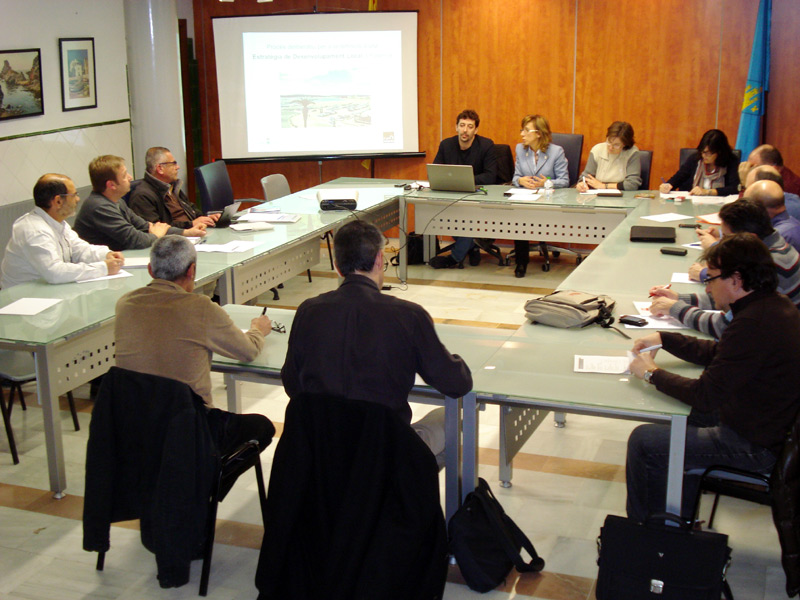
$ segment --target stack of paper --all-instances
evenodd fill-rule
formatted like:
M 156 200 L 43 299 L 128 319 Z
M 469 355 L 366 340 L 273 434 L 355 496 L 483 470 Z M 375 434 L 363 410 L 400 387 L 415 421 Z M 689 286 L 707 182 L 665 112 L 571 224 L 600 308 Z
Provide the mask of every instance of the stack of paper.
M 579 373 L 595 373 L 618 374 L 630 374 L 629 365 L 635 356 L 629 350 L 625 356 L 606 356 L 574 355 L 574 372 Z
M 291 214 L 271 212 L 249 212 L 237 218 L 239 223 L 246 222 L 256 222 L 279 223 L 294 223 L 300 220 L 300 216 L 295 214 Z
M 540 192 L 537 190 L 517 188 L 511 188 L 507 191 L 503 195 L 514 201 L 529 200 L 538 200 L 541 196 Z

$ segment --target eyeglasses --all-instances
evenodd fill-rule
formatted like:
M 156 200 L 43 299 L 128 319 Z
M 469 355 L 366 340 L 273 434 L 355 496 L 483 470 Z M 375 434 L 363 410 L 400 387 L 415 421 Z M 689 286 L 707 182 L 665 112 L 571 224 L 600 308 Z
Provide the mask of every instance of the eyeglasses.
M 65 198 L 75 197 L 79 197 L 79 193 L 75 192 L 77 193 L 69 193 L 59 194 L 60 197 Z
M 272 323 L 271 330 L 282 334 L 286 333 L 286 329 L 284 325 L 274 321 Z
M 608 146 L 609 146 L 614 149 L 622 149 L 623 145 L 619 142 L 617 142 L 613 143 L 608 140 L 607 141 Z
M 176 161 L 172 161 L 168 162 L 164 162 L 158 163 L 159 165 L 164 166 L 177 166 L 178 162 Z
M 531 133 L 535 133 L 540 131 L 535 129 L 531 130 L 527 129 L 521 129 L 520 133 L 523 135 Z
M 724 276 L 721 274 L 718 275 L 709 277 L 707 276 L 702 278 L 700 282 L 704 285 L 707 285 L 712 281 L 719 278 L 721 278 Z
M 702 157 L 703 156 L 711 156 L 715 154 L 717 154 L 716 153 L 710 150 L 706 149 L 701 152 Z

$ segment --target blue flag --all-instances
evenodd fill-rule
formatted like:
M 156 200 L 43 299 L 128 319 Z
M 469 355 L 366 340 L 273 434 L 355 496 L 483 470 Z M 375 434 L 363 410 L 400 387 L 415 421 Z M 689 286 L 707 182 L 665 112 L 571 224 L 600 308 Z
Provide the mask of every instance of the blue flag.
M 768 89 L 770 57 L 770 37 L 772 0 L 760 0 L 747 80 L 737 138 L 735 147 L 742 151 L 742 159 L 746 160 L 752 150 L 761 144 L 761 122 L 764 111 L 764 94 Z

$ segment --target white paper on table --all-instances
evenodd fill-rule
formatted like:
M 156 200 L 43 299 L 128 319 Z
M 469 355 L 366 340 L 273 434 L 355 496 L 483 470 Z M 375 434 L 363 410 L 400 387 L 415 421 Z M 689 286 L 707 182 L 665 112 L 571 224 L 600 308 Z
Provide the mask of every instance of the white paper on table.
M 659 222 L 667 222 L 690 219 L 692 219 L 695 217 L 680 214 L 676 213 L 664 213 L 666 214 L 661 214 L 641 217 L 643 218 L 641 219 L 654 221 Z
M 574 372 L 581 373 L 630 374 L 629 366 L 634 357 L 632 352 L 628 351 L 626 356 L 607 356 L 585 355 L 574 355 Z
M 700 282 L 698 281 L 691 280 L 688 273 L 674 272 L 670 281 L 672 283 L 700 284 Z
M 691 196 L 693 204 L 702 205 L 718 205 L 720 206 L 734 201 L 739 198 L 738 194 L 734 194 L 727 196 Z
M 708 213 L 710 214 L 701 215 L 696 218 L 704 223 L 717 225 L 721 225 L 721 220 L 718 213 Z
M 266 222 L 246 222 L 244 223 L 235 223 L 230 225 L 230 228 L 235 231 L 261 231 L 270 230 L 274 229 L 274 225 L 270 223 Z
M 701 244 L 699 243 L 701 242 L 694 242 L 690 243 L 684 244 L 681 246 L 692 249 L 701 250 L 703 249 Z
M 504 193 L 505 197 L 511 200 L 538 200 L 541 196 L 540 192 L 536 190 L 524 189 L 512 189 Z
M 418 187 L 423 188 L 430 188 L 430 182 L 425 180 L 418 180 L 414 182 Z
M 269 213 L 261 212 L 255 213 L 249 212 L 239 217 L 237 222 L 257 222 L 280 223 L 294 223 L 300 220 L 300 216 L 295 214 L 279 213 Z
M 9 315 L 13 315 L 28 316 L 35 315 L 49 308 L 62 301 L 61 299 L 29 298 L 21 298 L 1 308 L 0 309 L 0 314 Z
M 691 198 L 688 192 L 682 191 L 675 191 L 677 192 L 660 193 L 660 198 L 664 200 L 673 200 L 678 202 Z
M 124 257 L 124 268 L 138 268 L 147 267 L 150 261 L 149 257 Z
M 122 270 L 117 273 L 113 275 L 109 275 L 85 280 L 78 281 L 77 283 L 81 283 L 94 282 L 98 281 L 115 279 L 129 277 L 133 276 L 132 274 L 124 270 Z
M 688 329 L 679 320 L 669 316 L 655 316 L 651 314 L 649 308 L 652 302 L 646 301 L 642 302 L 638 301 L 634 301 L 633 303 L 640 316 L 647 320 L 647 324 L 640 327 L 630 325 L 626 325 L 626 328 L 653 329 Z
M 238 241 L 231 241 L 225 244 L 200 244 L 195 247 L 198 252 L 214 252 L 231 253 L 248 251 L 256 247 L 260 243 L 255 241 L 249 241 L 242 240 Z
M 600 194 L 610 196 L 622 196 L 622 190 L 616 189 L 590 189 L 584 192 L 580 192 L 581 195 L 598 195 Z

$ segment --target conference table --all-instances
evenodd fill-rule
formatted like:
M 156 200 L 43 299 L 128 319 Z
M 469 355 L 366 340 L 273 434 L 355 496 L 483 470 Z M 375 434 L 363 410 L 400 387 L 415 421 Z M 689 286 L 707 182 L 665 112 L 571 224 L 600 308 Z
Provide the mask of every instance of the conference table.
M 400 243 L 399 278 L 404 282 L 407 278 L 406 236 L 408 231 L 408 207 L 413 204 L 416 233 L 424 236 L 423 252 L 426 263 L 435 252 L 433 244 L 436 235 L 458 236 L 476 238 L 524 240 L 570 244 L 600 244 L 641 201 L 628 191 L 620 196 L 600 196 L 593 194 L 578 194 L 575 189 L 558 189 L 533 199 L 515 199 L 504 194 L 513 188 L 507 185 L 484 185 L 485 193 L 442 192 L 425 189 L 410 191 L 399 198 Z
M 268 314 L 274 324 L 279 323 L 285 327 L 286 333 L 271 332 L 260 355 L 253 362 L 245 363 L 216 354 L 212 358 L 212 370 L 224 374 L 229 411 L 239 413 L 243 411 L 240 386 L 242 382 L 250 382 L 282 385 L 280 371 L 285 361 L 291 329 L 295 311 L 270 308 Z M 445 406 L 446 421 L 445 428 L 446 457 L 445 462 L 445 512 L 448 519 L 458 507 L 461 496 L 461 469 L 460 464 L 462 399 L 445 397 L 418 377 L 410 395 L 411 401 Z M 461 356 L 475 374 L 513 334 L 515 330 L 490 327 L 482 327 L 436 323 L 435 328 L 438 335 L 448 350 Z M 234 305 L 225 305 L 225 309 L 237 325 L 244 329 L 249 328 L 250 320 L 262 313 L 258 307 Z
M 580 329 L 560 329 L 526 323 L 502 346 L 480 371 L 474 373 L 474 389 L 463 401 L 463 423 L 462 494 L 473 490 L 478 474 L 477 459 L 478 405 L 482 403 L 499 404 L 506 409 L 501 424 L 501 480 L 510 481 L 512 457 L 535 430 L 548 410 L 668 424 L 672 427 L 666 504 L 669 511 L 680 514 L 686 425 L 690 408 L 630 375 L 573 373 L 574 355 L 622 356 L 634 343 L 612 330 L 593 325 Z M 637 313 L 633 301 L 647 301 L 650 286 L 670 283 L 673 273 L 686 273 L 689 265 L 700 256 L 699 250 L 689 249 L 686 256 L 662 255 L 659 249 L 666 244 L 629 241 L 630 229 L 633 225 L 663 225 L 645 218 L 668 213 L 686 216 L 684 220 L 665 223 L 676 228 L 678 246 L 696 241 L 694 229 L 677 228 L 677 223 L 694 223 L 694 217 L 718 211 L 718 205 L 667 202 L 658 199 L 640 201 L 630 213 L 558 288 L 609 295 L 616 301 L 614 316 Z M 697 377 L 702 370 L 662 352 L 659 356 L 659 366 L 689 377 Z M 701 284 L 676 283 L 672 288 L 680 292 L 701 292 Z M 623 328 L 633 339 L 652 333 L 653 329 Z M 692 330 L 691 335 L 708 337 Z
M 22 298 L 59 299 L 59 303 L 33 316 L 0 315 L 0 348 L 33 352 L 35 359 L 38 398 L 42 406 L 50 488 L 58 499 L 63 496 L 67 486 L 58 397 L 104 374 L 114 363 L 114 317 L 116 301 L 127 292 L 147 284 L 151 279 L 145 268 L 125 269 L 132 276 L 93 282 L 50 285 L 42 281 L 30 282 L 0 291 L 0 308 Z M 397 224 L 397 191 L 392 182 L 379 180 L 378 187 L 359 178 L 333 181 L 320 187 L 343 187 L 360 189 L 359 211 L 320 211 L 314 192 L 307 191 L 274 201 L 272 206 L 301 217 L 296 223 L 278 224 L 271 230 L 255 232 L 236 232 L 231 229 L 210 229 L 203 243 L 222 244 L 232 241 L 255 241 L 253 249 L 236 253 L 198 252 L 196 287 L 218 281 L 221 303 L 244 302 L 319 263 L 320 235 L 360 215 L 386 229 Z M 123 252 L 125 256 L 141 258 L 149 255 L 149 249 Z

